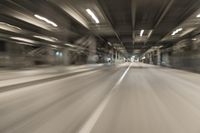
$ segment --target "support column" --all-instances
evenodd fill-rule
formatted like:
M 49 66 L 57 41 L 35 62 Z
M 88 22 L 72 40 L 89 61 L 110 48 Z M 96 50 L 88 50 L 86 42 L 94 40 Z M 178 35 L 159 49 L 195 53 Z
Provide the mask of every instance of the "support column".
M 153 56 L 151 51 L 149 54 L 149 64 L 153 64 L 153 59 L 152 61 Z
M 161 65 L 161 53 L 159 48 L 157 51 L 157 65 Z
M 95 38 L 91 37 L 89 37 L 89 43 L 88 41 L 89 45 L 89 52 L 88 59 L 88 63 L 96 63 L 97 59 L 96 50 L 96 42 Z

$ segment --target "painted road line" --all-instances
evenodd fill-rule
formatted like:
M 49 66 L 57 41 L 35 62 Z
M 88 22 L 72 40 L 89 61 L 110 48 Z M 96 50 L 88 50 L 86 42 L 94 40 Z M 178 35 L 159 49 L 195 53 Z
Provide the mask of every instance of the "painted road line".
M 120 78 L 113 87 L 106 97 L 100 104 L 94 112 L 89 118 L 86 122 L 81 128 L 78 132 L 79 133 L 90 133 L 93 128 L 95 125 L 100 116 L 108 103 L 111 97 L 116 91 L 118 87 L 118 86 L 123 80 L 130 68 L 132 64 L 129 65 L 129 66 Z

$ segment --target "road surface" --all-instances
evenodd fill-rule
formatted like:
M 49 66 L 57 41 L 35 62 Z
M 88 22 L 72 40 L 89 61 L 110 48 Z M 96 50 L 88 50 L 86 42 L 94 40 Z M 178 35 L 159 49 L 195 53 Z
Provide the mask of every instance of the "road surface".
M 111 67 L 106 69 L 102 69 L 62 78 L 62 79 L 42 83 L 2 92 L 0 94 L 0 133 L 200 133 L 200 74 L 199 74 L 178 70 L 137 63 L 133 63 L 131 64 L 127 64 L 120 67 Z

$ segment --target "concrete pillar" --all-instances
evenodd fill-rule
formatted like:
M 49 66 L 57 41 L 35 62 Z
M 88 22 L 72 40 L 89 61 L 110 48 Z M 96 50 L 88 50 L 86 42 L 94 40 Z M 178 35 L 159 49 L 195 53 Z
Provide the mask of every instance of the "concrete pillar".
M 66 49 L 64 49 L 63 52 L 63 64 L 65 65 L 69 65 L 70 63 L 70 55 L 68 50 Z
M 161 65 L 161 53 L 159 48 L 157 51 L 157 65 Z
M 112 61 L 115 62 L 115 50 L 113 48 L 112 53 Z
M 150 52 L 149 55 L 149 64 L 153 64 L 153 58 L 152 60 L 153 56 L 152 52 Z
M 119 61 L 118 60 L 118 51 L 115 51 L 115 62 Z
M 88 41 L 89 45 L 89 52 L 88 59 L 88 63 L 96 63 L 97 59 L 96 50 L 96 41 L 94 37 L 89 37 Z

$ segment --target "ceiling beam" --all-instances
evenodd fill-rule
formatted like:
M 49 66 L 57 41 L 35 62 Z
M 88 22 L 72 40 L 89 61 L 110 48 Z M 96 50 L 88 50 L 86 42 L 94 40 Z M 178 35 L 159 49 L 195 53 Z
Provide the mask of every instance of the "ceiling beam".
M 135 29 L 136 15 L 136 4 L 135 0 L 131 0 L 131 8 L 132 22 L 132 38 L 133 42 L 132 40 L 133 44 L 134 46 L 135 40 Z

